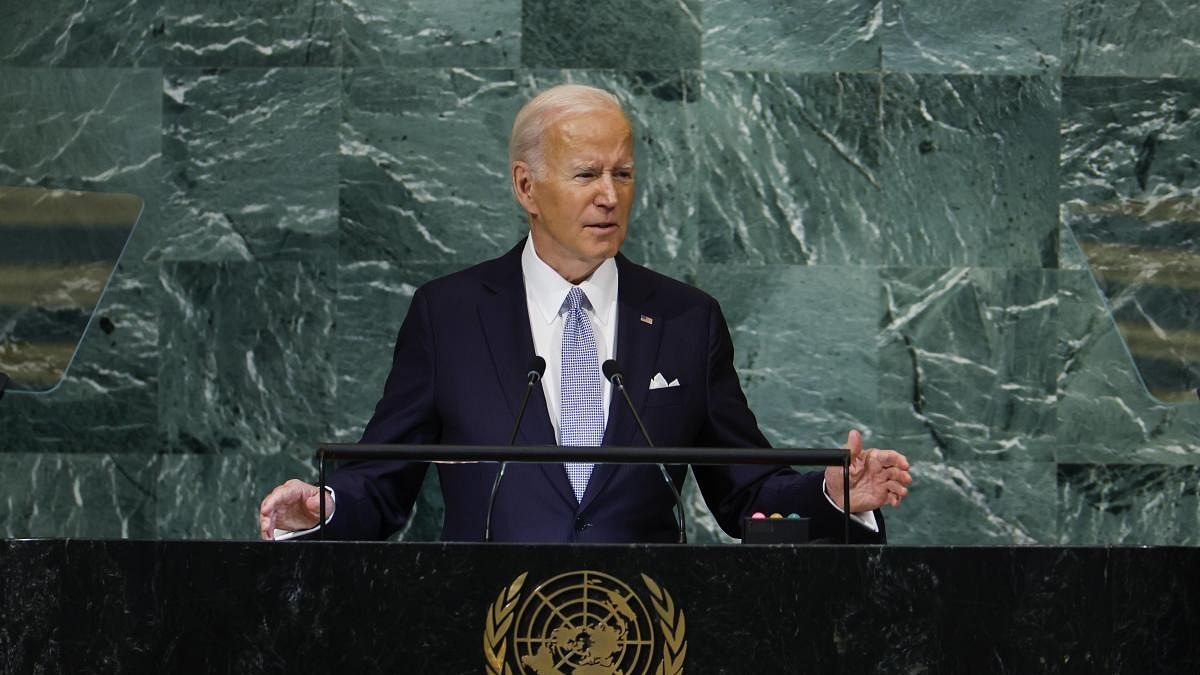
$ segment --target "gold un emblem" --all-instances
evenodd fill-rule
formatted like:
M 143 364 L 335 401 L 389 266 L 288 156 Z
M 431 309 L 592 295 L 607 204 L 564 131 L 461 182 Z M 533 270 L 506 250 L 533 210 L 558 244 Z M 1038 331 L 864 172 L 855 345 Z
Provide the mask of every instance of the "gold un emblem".
M 520 574 L 507 588 L 503 589 L 489 609 L 485 623 L 483 643 L 488 675 L 676 675 L 682 673 L 687 650 L 684 613 L 676 608 L 670 594 L 645 574 L 640 575 L 653 611 L 648 610 L 639 594 L 618 578 L 597 571 L 583 570 L 561 574 L 542 582 L 522 597 L 522 593 L 528 572 Z

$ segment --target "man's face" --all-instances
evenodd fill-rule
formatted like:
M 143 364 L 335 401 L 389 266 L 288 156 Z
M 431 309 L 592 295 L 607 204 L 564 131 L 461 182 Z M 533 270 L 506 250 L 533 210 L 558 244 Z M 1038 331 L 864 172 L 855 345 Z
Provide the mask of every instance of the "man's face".
M 613 110 L 568 116 L 551 125 L 543 142 L 545 170 L 541 177 L 514 165 L 514 175 L 519 199 L 530 215 L 531 235 L 539 257 L 569 281 L 576 282 L 588 276 L 606 259 L 616 254 L 625 237 L 634 194 L 633 139 L 630 127 L 620 112 Z

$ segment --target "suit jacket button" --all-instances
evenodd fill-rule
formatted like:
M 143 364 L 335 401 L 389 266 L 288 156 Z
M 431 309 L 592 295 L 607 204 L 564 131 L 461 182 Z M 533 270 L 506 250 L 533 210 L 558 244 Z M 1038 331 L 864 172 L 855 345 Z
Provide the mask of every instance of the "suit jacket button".
M 584 516 L 581 515 L 576 518 L 575 523 L 575 530 L 580 532 L 589 527 L 589 523 L 586 520 Z

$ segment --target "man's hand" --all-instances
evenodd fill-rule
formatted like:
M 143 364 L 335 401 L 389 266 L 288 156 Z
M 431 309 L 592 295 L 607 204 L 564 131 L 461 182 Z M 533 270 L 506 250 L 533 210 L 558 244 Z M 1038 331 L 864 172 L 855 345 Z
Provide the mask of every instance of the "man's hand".
M 850 513 L 861 513 L 870 511 L 885 505 L 898 506 L 908 492 L 907 486 L 912 482 L 907 459 L 895 450 L 870 448 L 863 451 L 861 434 L 856 430 L 850 430 L 845 447 L 851 451 L 850 472 Z M 829 496 L 843 510 L 843 468 L 831 466 L 826 468 L 825 481 Z
M 260 538 L 264 540 L 272 540 L 274 530 L 300 531 L 314 528 L 319 521 L 318 487 L 292 478 L 274 489 L 265 497 L 260 506 L 259 517 Z M 333 515 L 334 503 L 325 493 L 325 511 L 327 519 Z

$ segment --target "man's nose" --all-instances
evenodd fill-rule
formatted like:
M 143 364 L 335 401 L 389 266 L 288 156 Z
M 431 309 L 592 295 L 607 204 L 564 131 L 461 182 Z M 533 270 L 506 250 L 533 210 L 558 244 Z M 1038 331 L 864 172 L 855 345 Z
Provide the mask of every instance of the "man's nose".
M 612 176 L 608 174 L 603 174 L 597 182 L 597 191 L 595 199 L 595 203 L 600 206 L 607 208 L 614 208 L 618 202 L 618 196 Z

